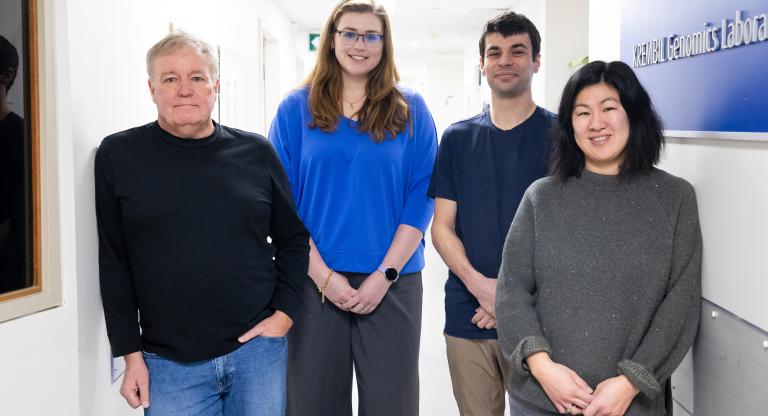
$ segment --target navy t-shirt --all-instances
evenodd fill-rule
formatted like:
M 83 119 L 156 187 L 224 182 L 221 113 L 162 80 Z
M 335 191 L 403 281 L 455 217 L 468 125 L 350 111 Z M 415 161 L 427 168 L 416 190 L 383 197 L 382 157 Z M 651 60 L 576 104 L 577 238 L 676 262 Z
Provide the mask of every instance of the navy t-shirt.
M 534 181 L 546 175 L 551 146 L 550 133 L 557 116 L 539 106 L 529 118 L 511 130 L 498 129 L 491 121 L 488 111 L 454 124 L 447 128 L 443 134 L 428 193 L 432 197 L 457 201 L 456 233 L 464 245 L 468 259 L 474 268 L 487 277 L 496 278 L 500 267 L 503 245 L 509 228 L 525 190 Z M 445 286 L 446 334 L 455 337 L 475 339 L 497 339 L 496 329 L 488 330 L 479 328 L 470 321 L 479 303 L 455 274 L 449 270 L 449 276 Z

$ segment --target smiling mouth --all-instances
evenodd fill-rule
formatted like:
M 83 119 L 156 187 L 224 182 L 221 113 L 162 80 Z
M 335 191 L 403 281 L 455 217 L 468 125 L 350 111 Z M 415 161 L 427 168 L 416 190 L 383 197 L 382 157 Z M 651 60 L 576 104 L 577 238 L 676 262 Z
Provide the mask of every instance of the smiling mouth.
M 357 61 L 364 61 L 368 59 L 368 57 L 364 56 L 352 55 L 348 55 L 352 60 Z
M 592 142 L 597 144 L 601 144 L 606 142 L 608 141 L 610 136 L 606 135 L 602 135 L 604 136 L 593 137 L 589 139 Z

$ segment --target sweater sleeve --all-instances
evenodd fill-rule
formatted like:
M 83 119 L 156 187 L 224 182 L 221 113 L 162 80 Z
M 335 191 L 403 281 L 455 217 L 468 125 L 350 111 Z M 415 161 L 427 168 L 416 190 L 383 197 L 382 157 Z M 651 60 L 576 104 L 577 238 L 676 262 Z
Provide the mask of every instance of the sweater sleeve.
M 127 256 L 121 217 L 121 210 L 113 188 L 114 178 L 112 166 L 106 146 L 102 144 L 95 157 L 95 194 L 97 225 L 99 244 L 99 266 L 100 288 L 107 329 L 107 333 L 111 346 L 113 356 L 117 357 L 141 350 L 142 346 L 138 320 L 138 308 Z
M 415 93 L 412 105 L 412 112 L 414 131 L 414 137 L 405 140 L 414 140 L 413 152 L 406 182 L 406 194 L 405 207 L 399 223 L 412 226 L 425 233 L 433 214 L 434 201 L 427 193 L 437 151 L 437 137 L 435 125 L 431 115 L 423 100 L 419 95 Z
M 275 153 L 269 148 L 269 167 L 272 180 L 272 209 L 270 223 L 270 232 L 272 243 L 275 248 L 274 263 L 277 270 L 277 283 L 270 304 L 273 309 L 280 310 L 294 319 L 301 304 L 301 294 L 303 285 L 307 282 L 309 255 L 309 234 L 295 211 L 291 195 L 289 181 Z
M 294 95 L 291 95 L 280 104 L 270 126 L 268 137 L 274 148 L 284 169 L 292 194 L 294 203 L 298 206 L 300 202 L 300 197 L 298 180 L 299 174 L 299 146 L 302 128 L 301 123 L 301 111 L 296 107 Z
M 663 385 L 681 361 L 691 346 L 697 332 L 701 305 L 701 281 L 702 239 L 699 222 L 695 192 L 688 183 L 683 191 L 676 219 L 672 218 L 674 229 L 673 253 L 666 295 L 658 307 L 645 336 L 632 356 L 621 361 L 617 365 L 619 374 L 624 374 L 646 397 L 655 398 L 661 391 Z
M 535 212 L 531 197 L 530 187 L 523 198 L 507 235 L 503 250 L 501 267 L 498 275 L 496 295 L 497 331 L 502 350 L 513 377 L 524 377 L 530 375 L 525 361 L 527 357 L 535 353 L 544 351 L 551 354 L 551 348 L 548 341 L 544 336 L 535 307 L 536 292 L 537 288 L 535 274 Z

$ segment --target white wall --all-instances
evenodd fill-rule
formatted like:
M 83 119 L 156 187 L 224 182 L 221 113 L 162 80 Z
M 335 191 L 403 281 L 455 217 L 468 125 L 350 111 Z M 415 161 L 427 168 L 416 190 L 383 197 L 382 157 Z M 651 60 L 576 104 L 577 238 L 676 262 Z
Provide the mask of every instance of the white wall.
M 667 151 L 660 167 L 691 182 L 696 190 L 704 244 L 702 292 L 705 298 L 767 332 L 768 330 L 768 315 L 765 311 L 765 297 L 768 292 L 768 239 L 768 185 L 768 142 L 718 141 L 699 139 L 668 139 Z
M 546 59 L 546 64 L 544 76 L 545 86 L 543 106 L 553 112 L 557 112 L 562 91 L 566 83 L 576 69 L 568 64 L 580 59 L 588 54 L 588 22 L 589 0 L 546 0 L 545 21 L 544 26 L 540 30 L 542 38 L 542 60 Z
M 590 61 L 595 61 L 600 60 L 608 62 L 620 59 L 620 36 L 621 14 L 620 10 L 621 2 L 614 0 L 589 0 L 588 51 Z
M 43 76 L 43 84 L 57 78 L 57 90 L 44 98 L 44 104 L 58 111 L 59 117 L 55 120 L 58 155 L 50 167 L 57 169 L 60 183 L 59 203 L 64 304 L 60 307 L 0 324 L 0 386 L 3 414 L 26 416 L 49 415 L 75 416 L 130 415 L 141 413 L 129 409 L 117 392 L 119 381 L 112 386 L 110 376 L 110 356 L 98 290 L 97 245 L 93 193 L 93 158 L 95 149 L 105 135 L 152 121 L 157 115 L 148 93 L 144 57 L 147 49 L 168 32 L 170 22 L 234 52 L 240 57 L 240 87 L 235 97 L 238 125 L 232 126 L 265 133 L 260 94 L 263 90 L 259 57 L 261 44 L 258 21 L 281 41 L 280 56 L 292 57 L 292 25 L 271 1 L 254 2 L 231 0 L 213 4 L 201 1 L 164 1 L 74 0 L 67 2 L 45 0 L 40 10 L 52 32 L 43 37 L 44 50 L 57 59 L 50 64 L 53 76 Z M 280 85 L 295 85 L 295 62 L 282 59 Z

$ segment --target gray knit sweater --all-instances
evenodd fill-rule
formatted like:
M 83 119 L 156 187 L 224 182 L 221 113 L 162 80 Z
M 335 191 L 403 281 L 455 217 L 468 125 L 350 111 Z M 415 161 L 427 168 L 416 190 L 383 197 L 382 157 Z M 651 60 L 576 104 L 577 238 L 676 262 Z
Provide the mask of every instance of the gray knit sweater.
M 631 403 L 626 416 L 664 415 L 663 386 L 690 347 L 696 334 L 700 312 L 702 243 L 694 189 L 687 181 L 655 168 L 651 173 L 630 180 L 584 172 L 581 177 L 562 182 L 552 177 L 544 178 L 532 184 L 526 192 L 507 236 L 497 286 L 497 328 L 504 355 L 510 366 L 510 393 L 544 410 L 557 411 L 524 363 L 525 358 L 536 352 L 547 351 L 553 360 L 574 370 L 593 388 L 606 379 L 623 373 L 641 392 Z

